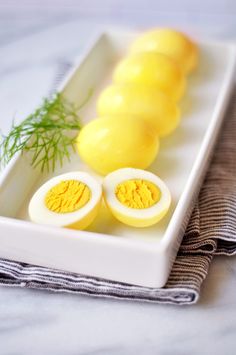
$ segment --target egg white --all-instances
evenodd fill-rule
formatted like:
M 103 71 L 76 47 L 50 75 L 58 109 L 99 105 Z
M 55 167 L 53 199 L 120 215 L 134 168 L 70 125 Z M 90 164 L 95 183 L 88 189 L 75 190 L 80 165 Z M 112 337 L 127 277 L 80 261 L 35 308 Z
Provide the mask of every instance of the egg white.
M 102 197 L 102 188 L 100 184 L 91 176 L 85 172 L 70 172 L 55 177 L 51 179 L 42 185 L 34 194 L 30 201 L 28 211 L 30 218 L 33 222 L 43 224 L 56 226 L 60 227 L 64 227 L 72 225 L 82 220 L 92 211 L 99 205 Z M 63 213 L 57 213 L 49 210 L 45 203 L 45 197 L 49 190 L 62 181 L 66 180 L 77 180 L 87 185 L 91 192 L 90 200 L 81 208 L 73 212 Z
M 133 218 L 137 220 L 143 221 L 154 218 L 159 215 L 168 210 L 171 202 L 171 197 L 170 192 L 165 183 L 157 176 L 151 172 L 139 169 L 129 168 L 122 168 L 124 169 L 119 169 L 111 173 L 104 178 L 103 185 L 105 199 L 108 206 L 111 210 L 111 212 L 117 212 L 125 216 Z M 159 188 L 161 193 L 160 199 L 157 203 L 150 207 L 141 209 L 136 209 L 126 206 L 120 202 L 116 196 L 115 192 L 117 185 L 121 183 L 133 179 L 139 179 L 146 180 L 151 182 Z

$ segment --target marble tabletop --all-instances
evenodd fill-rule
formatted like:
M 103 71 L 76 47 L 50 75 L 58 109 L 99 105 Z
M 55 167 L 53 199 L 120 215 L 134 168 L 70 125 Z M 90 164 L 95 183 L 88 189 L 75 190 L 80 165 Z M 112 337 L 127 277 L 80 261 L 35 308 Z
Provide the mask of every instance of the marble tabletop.
M 212 263 L 207 279 L 203 284 L 201 298 L 197 305 L 184 307 L 157 305 L 138 302 L 122 301 L 18 288 L 0 287 L 0 354 L 8 355 L 47 354 L 94 354 L 98 355 L 175 354 L 220 354 L 229 355 L 234 353 L 236 325 L 236 258 L 218 257 Z M 149 10 L 145 17 L 142 9 L 135 12 L 135 18 L 130 8 L 122 12 L 118 7 L 112 10 L 94 13 L 85 8 L 83 12 L 68 7 L 62 11 L 49 9 L 48 11 L 21 8 L 17 12 L 0 5 L 0 127 L 4 130 L 9 129 L 12 116 L 22 117 L 34 107 L 50 90 L 52 86 L 60 77 L 61 63 L 72 63 L 93 32 L 116 22 L 117 25 L 148 26 L 172 21 L 172 25 L 187 27 L 190 23 L 196 32 L 205 33 L 209 36 L 234 39 L 236 35 L 235 18 L 233 14 L 198 15 L 185 13 L 177 14 L 155 14 Z

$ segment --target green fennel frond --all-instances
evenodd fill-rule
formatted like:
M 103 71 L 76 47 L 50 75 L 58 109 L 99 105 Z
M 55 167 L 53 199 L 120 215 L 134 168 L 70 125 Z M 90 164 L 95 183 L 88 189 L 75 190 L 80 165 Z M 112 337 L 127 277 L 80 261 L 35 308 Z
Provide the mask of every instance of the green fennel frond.
M 22 122 L 18 125 L 13 122 L 12 127 L 8 135 L 1 134 L 0 149 L 0 162 L 1 166 L 5 166 L 12 158 L 16 153 L 30 151 L 32 155 L 31 165 L 34 167 L 40 166 L 42 172 L 45 170 L 54 170 L 57 162 L 62 165 L 65 158 L 70 160 L 70 148 L 74 149 L 74 145 L 78 131 L 81 127 L 80 118 L 77 113 L 86 103 L 91 94 L 89 94 L 85 101 L 78 107 L 64 98 L 62 94 L 58 93 L 51 99 L 44 98 L 42 105 L 38 108 Z

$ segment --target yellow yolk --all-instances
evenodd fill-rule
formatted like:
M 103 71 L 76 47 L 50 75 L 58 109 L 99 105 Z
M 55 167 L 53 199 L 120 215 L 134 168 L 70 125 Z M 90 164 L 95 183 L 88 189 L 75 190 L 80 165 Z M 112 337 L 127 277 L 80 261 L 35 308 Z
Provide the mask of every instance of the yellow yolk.
M 130 226 L 139 227 L 141 228 L 151 226 L 160 221 L 164 217 L 168 210 L 171 202 L 171 198 L 169 190 L 165 184 L 157 175 L 145 170 L 132 168 L 123 168 L 112 172 L 105 177 L 103 181 L 103 189 L 105 202 L 114 217 L 118 219 L 121 222 Z
M 151 207 L 159 201 L 161 196 L 161 191 L 156 185 L 149 181 L 140 179 L 132 179 L 123 182 L 117 185 L 115 192 L 117 199 L 123 204 L 128 207 L 136 209 L 143 209 Z
M 58 213 L 64 213 L 75 212 L 81 208 L 90 200 L 91 196 L 91 192 L 87 185 L 77 180 L 66 180 L 62 181 L 49 190 L 45 198 L 45 203 L 47 208 L 51 211 Z

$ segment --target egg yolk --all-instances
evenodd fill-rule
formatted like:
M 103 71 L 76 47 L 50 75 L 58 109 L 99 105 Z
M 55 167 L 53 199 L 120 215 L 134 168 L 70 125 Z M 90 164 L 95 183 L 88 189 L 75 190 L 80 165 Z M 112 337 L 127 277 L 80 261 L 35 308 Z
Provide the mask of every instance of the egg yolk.
M 151 207 L 159 201 L 161 196 L 161 191 L 156 185 L 149 181 L 140 179 L 131 179 L 118 184 L 115 190 L 115 194 L 118 200 L 124 205 L 130 208 L 139 209 L 143 209 Z
M 45 203 L 47 208 L 51 211 L 58 213 L 67 213 L 76 211 L 83 207 L 90 199 L 91 195 L 91 192 L 87 185 L 77 180 L 65 180 L 67 181 L 62 181 L 49 190 L 45 198 Z

